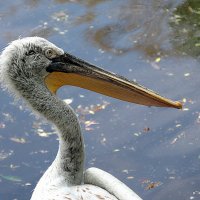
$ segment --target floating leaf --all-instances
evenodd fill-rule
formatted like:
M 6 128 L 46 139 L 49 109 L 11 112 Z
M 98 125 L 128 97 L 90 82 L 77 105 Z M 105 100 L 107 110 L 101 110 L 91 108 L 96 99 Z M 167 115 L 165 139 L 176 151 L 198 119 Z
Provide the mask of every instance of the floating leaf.
M 12 155 L 13 153 L 13 152 L 11 149 L 9 152 L 5 152 L 3 149 L 1 152 L 0 150 L 0 161 L 5 159 Z
M 149 132 L 150 130 L 150 128 L 148 127 L 146 127 L 142 130 L 145 132 Z
M 95 125 L 99 124 L 99 123 L 95 121 L 91 121 L 89 120 L 84 122 L 85 126 L 85 130 L 88 130 L 89 131 L 94 129 L 90 126 Z
M 186 77 L 190 76 L 190 73 L 185 73 L 184 76 Z
M 69 105 L 70 104 L 73 102 L 73 98 L 69 98 L 71 99 L 64 99 L 63 101 L 67 104 Z
M 10 168 L 13 169 L 19 168 L 21 166 L 17 165 L 10 164 Z
M 144 179 L 142 182 L 142 184 L 146 185 L 145 188 L 145 190 L 149 190 L 159 186 L 163 184 L 159 181 L 155 182 L 153 182 L 148 179 Z
M 183 103 L 186 103 L 187 101 L 186 97 L 185 99 L 184 97 L 182 100 Z
M 6 180 L 14 182 L 21 182 L 22 181 L 19 177 L 13 176 L 8 176 L 0 174 L 0 177 Z
M 10 122 L 14 122 L 14 119 L 10 113 L 3 113 L 4 119 L 6 121 Z
M 172 140 L 171 144 L 175 144 L 178 140 L 184 137 L 185 137 L 185 132 L 180 133 L 177 137 L 176 137 Z
M 159 182 L 152 182 L 148 184 L 145 188 L 147 190 L 148 190 L 152 189 L 161 185 L 161 182 L 157 181 Z
M 139 132 L 137 133 L 133 133 L 133 135 L 138 137 L 143 133 Z
M 123 171 L 122 169 L 122 172 L 128 174 L 129 173 L 128 169 L 124 169 Z
M 132 176 L 128 176 L 127 179 L 130 180 L 135 178 Z
M 161 60 L 160 56 L 159 58 L 158 56 L 155 60 L 156 63 L 160 62 Z
M 50 131 L 48 132 L 42 129 L 43 128 L 38 128 L 36 133 L 41 137 L 48 137 L 53 134 L 56 132 Z
M 80 105 L 77 107 L 76 112 L 81 114 L 82 115 L 94 114 L 98 111 L 105 109 L 110 103 L 109 103 L 105 101 L 104 100 L 102 104 L 92 105 L 88 106 L 90 107 L 83 107 Z
M 52 16 L 53 19 L 57 21 L 67 21 L 69 16 L 68 14 L 63 11 L 59 11 L 59 12 L 54 13 Z
M 85 122 L 86 127 L 97 124 L 98 124 L 100 123 L 93 121 L 88 121 L 90 120 L 86 121 Z
M 183 126 L 180 124 L 176 124 L 176 126 L 177 128 Z
M 0 123 L 0 128 L 2 128 L 2 129 L 6 127 L 7 126 L 3 123 Z
M 12 137 L 9 139 L 14 142 L 23 144 L 26 143 L 26 139 L 22 138 Z
M 106 143 L 107 139 L 104 137 L 103 137 L 100 142 L 101 142 L 102 145 L 106 145 Z

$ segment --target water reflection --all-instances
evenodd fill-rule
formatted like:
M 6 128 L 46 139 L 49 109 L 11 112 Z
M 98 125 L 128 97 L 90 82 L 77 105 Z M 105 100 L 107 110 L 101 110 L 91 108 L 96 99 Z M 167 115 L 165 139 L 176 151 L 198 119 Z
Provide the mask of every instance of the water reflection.
M 189 0 L 187 1 L 186 1 L 175 9 L 174 14 L 171 19 L 170 26 L 171 26 L 173 31 L 171 41 L 175 49 L 179 52 L 196 57 L 199 57 L 200 53 L 200 47 L 199 49 L 200 43 L 200 34 L 199 30 L 200 24 L 200 2 L 198 1 L 193 0 Z
M 170 54 L 170 50 L 169 35 L 171 30 L 168 24 L 168 19 L 172 14 L 174 9 L 177 4 L 176 0 L 173 2 L 153 1 L 149 2 L 145 1 L 130 1 L 126 4 L 121 3 L 117 8 L 110 9 L 106 17 L 109 24 L 107 25 L 102 24 L 103 27 L 91 31 L 95 42 L 97 44 L 103 49 L 115 53 L 126 53 L 127 51 L 131 51 L 138 50 L 143 52 L 149 56 L 155 56 L 159 54 Z
M 24 1 L 24 3 L 32 8 L 35 7 L 37 7 L 41 1 L 39 0 L 28 0 Z
M 21 36 L 31 36 L 36 35 L 44 37 L 76 55 L 96 64 L 103 66 L 107 69 L 123 75 L 132 79 L 136 79 L 141 83 L 158 91 L 166 96 L 177 100 L 182 98 L 185 103 L 183 111 L 149 108 L 132 105 L 76 88 L 68 87 L 62 88 L 59 93 L 61 99 L 73 99 L 72 106 L 80 114 L 80 120 L 99 123 L 87 127 L 82 122 L 82 127 L 85 139 L 87 156 L 86 167 L 96 166 L 110 172 L 125 182 L 145 199 L 199 199 L 199 186 L 200 182 L 199 175 L 199 148 L 200 144 L 199 133 L 200 99 L 199 88 L 199 60 L 197 59 L 199 50 L 199 2 L 194 0 L 170 0 L 166 1 L 156 0 L 127 0 L 119 1 L 89 0 L 85 1 L 73 0 L 56 0 L 52 2 L 35 0 L 29 1 L 18 0 L 14 2 L 10 0 L 1 4 L 0 13 L 1 33 L 0 42 L 1 50 L 10 41 Z M 37 120 L 19 105 L 13 105 L 13 100 L 6 92 L 0 91 L 0 192 L 0 198 L 7 199 L 29 199 L 32 191 L 38 179 L 54 158 L 57 150 L 57 144 L 56 137 L 51 127 Z M 80 108 L 90 108 L 91 104 L 96 105 L 102 105 L 104 101 L 110 103 L 105 109 L 94 114 L 90 113 L 83 117 L 79 112 Z M 147 191 L 148 181 L 162 184 Z M 50 133 L 47 137 L 44 133 Z
M 60 4 L 67 3 L 71 3 L 69 2 L 73 3 L 77 3 L 86 5 L 88 7 L 93 7 L 101 3 L 106 2 L 106 0 L 84 0 L 86 1 L 78 0 L 55 0 L 56 3 L 62 3 Z

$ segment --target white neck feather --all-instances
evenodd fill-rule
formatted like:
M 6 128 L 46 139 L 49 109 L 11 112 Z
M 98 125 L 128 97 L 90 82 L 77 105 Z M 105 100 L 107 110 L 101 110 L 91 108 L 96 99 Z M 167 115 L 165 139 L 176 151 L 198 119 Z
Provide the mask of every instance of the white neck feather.
M 39 181 L 38 185 L 45 187 L 47 187 L 47 184 L 55 184 L 56 179 L 69 185 L 77 185 L 81 184 L 83 177 L 84 153 L 83 139 L 82 139 L 80 127 L 77 117 L 73 110 L 67 105 L 50 92 L 46 87 L 44 83 L 39 80 L 28 80 L 31 82 L 29 84 L 25 83 L 17 84 L 16 86 L 18 90 L 21 94 L 27 101 L 33 109 L 42 115 L 48 120 L 52 122 L 58 129 L 59 143 L 59 149 L 56 158 L 52 164 Z

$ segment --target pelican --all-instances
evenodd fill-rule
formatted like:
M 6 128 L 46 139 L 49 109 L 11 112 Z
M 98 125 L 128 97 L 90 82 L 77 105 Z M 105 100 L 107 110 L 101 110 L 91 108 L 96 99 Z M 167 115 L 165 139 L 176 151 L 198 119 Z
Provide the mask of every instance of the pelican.
M 125 101 L 143 105 L 150 106 L 181 108 L 181 103 L 165 98 L 154 92 L 132 81 L 126 79 L 113 73 L 109 72 L 67 53 L 62 49 L 45 39 L 38 37 L 26 37 L 12 42 L 3 50 L 0 56 L 0 79 L 4 89 L 7 89 L 17 97 L 24 99 L 31 108 L 38 114 L 44 117 L 56 127 L 59 140 L 59 148 L 55 159 L 40 179 L 35 188 L 32 195 L 31 200 L 142 200 L 137 194 L 119 180 L 108 173 L 97 168 L 90 168 L 84 171 L 84 145 L 79 122 L 76 115 L 70 106 L 65 104 L 63 101 L 56 97 L 56 92 L 62 85 L 71 85 L 80 87 Z

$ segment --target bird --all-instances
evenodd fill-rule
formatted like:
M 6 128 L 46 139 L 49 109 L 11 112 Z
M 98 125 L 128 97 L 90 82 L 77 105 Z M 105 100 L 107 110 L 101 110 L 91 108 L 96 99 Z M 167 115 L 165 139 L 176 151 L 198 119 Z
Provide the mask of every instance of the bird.
M 161 96 L 157 93 L 123 77 L 111 72 L 105 70 L 68 53 L 49 41 L 40 37 L 35 36 L 17 39 L 13 41 L 5 47 L 0 56 L 0 81 L 2 88 L 13 94 L 17 98 L 22 98 L 33 111 L 36 115 L 40 115 L 45 118 L 56 127 L 59 141 L 59 146 L 57 154 L 53 162 L 45 172 L 38 182 L 31 196 L 31 200 L 128 200 L 142 200 L 135 192 L 119 180 L 107 172 L 94 167 L 84 170 L 84 144 L 78 117 L 70 106 L 56 96 L 57 89 L 65 85 L 71 85 L 86 89 L 124 101 L 148 106 L 169 107 L 180 109 L 183 105 L 179 102 Z

